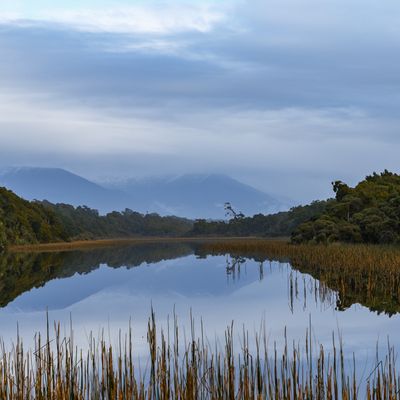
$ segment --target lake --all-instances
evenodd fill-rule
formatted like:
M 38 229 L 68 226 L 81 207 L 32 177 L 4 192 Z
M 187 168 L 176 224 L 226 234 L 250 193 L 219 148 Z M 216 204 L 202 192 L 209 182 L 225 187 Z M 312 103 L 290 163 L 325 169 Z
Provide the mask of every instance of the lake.
M 251 335 L 264 327 L 270 345 L 283 346 L 283 335 L 286 327 L 289 342 L 304 343 L 307 328 L 311 322 L 313 340 L 329 349 L 332 342 L 332 333 L 342 334 L 347 362 L 351 363 L 354 351 L 360 376 L 366 376 L 375 363 L 376 347 L 378 342 L 384 354 L 388 339 L 396 349 L 400 341 L 399 305 L 374 298 L 374 307 L 369 306 L 362 295 L 359 299 L 347 289 L 345 300 L 339 291 L 309 274 L 292 268 L 290 263 L 250 257 L 206 254 L 199 243 L 179 243 L 157 243 L 55 253 L 13 254 L 1 258 L 0 313 L 1 335 L 7 346 L 16 339 L 17 325 L 19 333 L 28 344 L 32 342 L 34 333 L 45 330 L 47 312 L 50 321 L 60 321 L 63 331 L 68 335 L 70 320 L 72 320 L 76 344 L 83 347 L 87 346 L 89 331 L 96 336 L 104 335 L 113 343 L 117 343 L 119 330 L 127 331 L 131 320 L 137 356 L 146 358 L 148 350 L 146 336 L 148 320 L 152 306 L 159 325 L 167 329 L 168 322 L 176 313 L 181 331 L 190 336 L 190 314 L 194 317 L 197 330 L 202 322 L 208 340 L 212 343 L 221 339 L 226 328 L 234 321 L 238 341 L 244 325 Z

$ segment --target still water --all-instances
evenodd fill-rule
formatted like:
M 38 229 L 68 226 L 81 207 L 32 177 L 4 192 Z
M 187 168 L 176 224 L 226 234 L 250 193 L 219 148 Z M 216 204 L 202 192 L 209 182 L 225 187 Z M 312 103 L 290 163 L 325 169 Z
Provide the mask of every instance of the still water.
M 251 334 L 259 331 L 264 325 L 269 344 L 283 346 L 283 332 L 287 329 L 289 340 L 298 343 L 304 343 L 305 333 L 311 322 L 313 339 L 329 348 L 332 340 L 332 332 L 341 333 L 348 360 L 355 354 L 361 370 L 366 369 L 375 357 L 377 343 L 384 349 L 388 340 L 397 349 L 400 342 L 400 320 L 396 305 L 374 300 L 376 312 L 371 310 L 354 296 L 354 304 L 343 304 L 340 293 L 329 287 L 329 282 L 320 282 L 315 277 L 292 268 L 288 263 L 269 260 L 205 254 L 198 244 L 159 243 L 73 252 L 11 255 L 1 258 L 0 301 L 0 334 L 6 345 L 15 340 L 18 325 L 19 333 L 28 344 L 32 341 L 35 332 L 44 332 L 47 312 L 51 321 L 60 321 L 67 335 L 72 321 L 76 345 L 87 346 L 89 331 L 96 336 L 103 335 L 113 343 L 117 341 L 119 330 L 126 331 L 131 320 L 137 354 L 147 355 L 146 329 L 151 307 L 156 313 L 157 323 L 165 328 L 175 312 L 182 333 L 190 334 L 190 315 L 192 314 L 198 327 L 202 321 L 208 340 L 212 343 L 222 338 L 225 330 L 234 321 L 238 338 L 244 326 Z

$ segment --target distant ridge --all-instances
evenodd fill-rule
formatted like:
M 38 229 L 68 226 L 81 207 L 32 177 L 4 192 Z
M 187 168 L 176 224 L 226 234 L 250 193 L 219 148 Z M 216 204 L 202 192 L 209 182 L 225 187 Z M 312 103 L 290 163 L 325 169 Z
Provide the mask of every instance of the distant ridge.
M 53 203 L 66 203 L 76 206 L 85 205 L 97 209 L 102 213 L 109 212 L 115 210 L 121 210 L 131 203 L 131 199 L 123 193 L 116 190 L 109 190 L 82 177 L 60 168 L 39 168 L 22 167 L 18 168 L 10 168 L 0 171 L 0 185 L 4 186 L 13 191 L 18 195 L 27 200 L 47 200 Z
M 186 174 L 173 177 L 162 177 L 137 180 L 133 179 L 108 185 L 134 196 L 138 208 L 155 210 L 161 214 L 168 213 L 195 218 L 206 218 L 225 219 L 224 203 L 230 201 L 233 207 L 247 215 L 251 215 L 259 213 L 274 213 L 289 208 L 289 205 L 278 200 L 274 197 L 225 175 L 219 174 Z
M 272 213 L 289 208 L 288 204 L 278 200 L 273 196 L 265 193 L 225 175 L 217 174 L 188 174 L 171 177 L 154 177 L 140 180 L 132 179 L 118 182 L 96 183 L 63 169 L 53 168 L 20 167 L 0 170 L 0 186 L 4 186 L 13 191 L 18 195 L 28 200 L 47 200 L 53 203 L 65 203 L 77 206 L 87 206 L 98 210 L 102 214 L 127 208 L 143 213 L 150 213 L 155 212 L 161 215 L 174 215 L 188 218 L 225 219 L 224 202 L 230 202 L 235 209 L 249 215 L 260 213 Z

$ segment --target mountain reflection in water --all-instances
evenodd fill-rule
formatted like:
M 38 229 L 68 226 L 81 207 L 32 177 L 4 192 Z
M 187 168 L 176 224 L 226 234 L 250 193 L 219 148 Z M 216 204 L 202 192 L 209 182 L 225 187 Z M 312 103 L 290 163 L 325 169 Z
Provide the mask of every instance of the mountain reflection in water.
M 147 264 L 154 264 L 193 255 L 198 259 L 222 255 L 217 253 L 212 254 L 204 249 L 201 242 L 163 243 L 162 242 L 74 251 L 39 253 L 16 253 L 6 254 L 0 257 L 0 307 L 5 307 L 21 295 L 33 289 L 45 286 L 47 282 L 57 279 L 68 279 L 77 274 L 82 275 L 88 274 L 105 265 L 113 269 L 124 268 L 129 269 Z M 299 292 L 303 302 L 313 294 L 314 301 L 324 303 L 326 307 L 334 307 L 339 311 L 343 311 L 355 304 L 360 304 L 373 311 L 391 316 L 400 312 L 400 289 L 387 287 L 382 276 L 352 276 L 351 270 L 346 274 L 340 271 L 322 266 L 316 269 L 305 265 L 295 264 L 289 266 L 287 291 L 289 306 L 293 311 L 293 301 L 299 298 Z M 251 259 L 258 265 L 258 279 L 264 279 L 266 272 L 266 265 L 270 267 L 273 260 L 287 266 L 288 259 L 270 260 L 260 254 L 254 255 L 222 254 L 225 258 L 227 281 L 240 281 L 244 265 Z M 196 282 L 202 282 L 201 277 L 196 277 Z M 48 308 L 52 307 L 50 298 Z M 208 281 L 211 288 L 213 281 Z

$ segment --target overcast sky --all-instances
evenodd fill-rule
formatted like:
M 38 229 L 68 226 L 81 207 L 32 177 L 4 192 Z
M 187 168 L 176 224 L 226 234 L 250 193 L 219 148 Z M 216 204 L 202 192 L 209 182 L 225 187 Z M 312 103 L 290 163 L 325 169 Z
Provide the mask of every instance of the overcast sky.
M 226 173 L 273 194 L 285 195 L 302 202 L 331 195 L 330 180 L 341 179 L 354 183 L 373 171 L 389 169 L 399 172 L 400 127 L 400 2 L 396 0 L 311 0 L 183 1 L 86 0 L 64 1 L 0 0 L 0 166 L 57 166 L 96 179 L 119 177 L 191 173 Z

